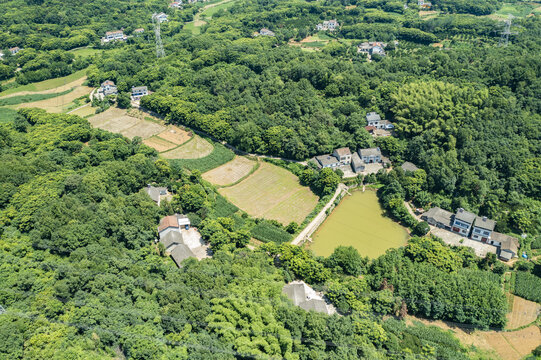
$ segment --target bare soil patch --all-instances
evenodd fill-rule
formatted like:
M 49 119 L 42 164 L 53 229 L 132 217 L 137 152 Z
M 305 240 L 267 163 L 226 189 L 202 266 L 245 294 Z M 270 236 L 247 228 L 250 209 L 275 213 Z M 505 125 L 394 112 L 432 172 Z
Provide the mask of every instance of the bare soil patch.
M 277 220 L 283 224 L 287 224 L 292 221 L 301 223 L 314 208 L 318 201 L 318 197 L 307 188 L 300 185 L 297 177 L 293 174 L 286 170 L 271 164 L 263 162 L 258 170 L 239 183 L 233 186 L 219 189 L 219 192 L 227 198 L 234 204 L 254 217 L 260 217 Z
M 176 145 L 172 143 L 157 136 L 154 136 L 147 139 L 143 140 L 143 143 L 148 146 L 153 148 L 159 152 L 161 152 L 169 150 L 175 147 L 176 147 Z
M 507 316 L 508 322 L 507 329 L 515 329 L 529 324 L 536 320 L 541 310 L 541 306 L 535 302 L 529 301 L 520 297 L 512 295 L 513 297 L 513 304 L 512 311 Z
M 131 116 L 126 113 L 126 110 L 112 107 L 105 111 L 89 118 L 89 122 L 95 127 L 121 134 L 129 138 L 132 138 L 138 136 L 145 139 L 157 134 L 165 130 L 165 126 L 155 122 L 142 119 Z
M 171 125 L 164 131 L 158 134 L 159 137 L 172 143 L 177 145 L 181 145 L 190 139 L 193 134 L 184 130 L 176 126 Z
M 495 332 L 493 331 L 484 333 L 483 336 L 487 342 L 500 356 L 503 360 L 518 360 L 529 354 L 534 349 L 541 344 L 541 332 L 535 324 L 522 330 L 510 332 Z
M 206 156 L 210 154 L 214 149 L 213 145 L 206 140 L 194 134 L 194 138 L 188 142 L 172 150 L 162 153 L 162 157 L 169 159 L 190 159 L 201 158 Z
M 252 169 L 256 166 L 257 162 L 250 160 L 246 157 L 236 156 L 233 160 L 207 172 L 202 175 L 204 179 L 216 185 L 223 186 L 227 185 L 232 184 L 249 174 Z

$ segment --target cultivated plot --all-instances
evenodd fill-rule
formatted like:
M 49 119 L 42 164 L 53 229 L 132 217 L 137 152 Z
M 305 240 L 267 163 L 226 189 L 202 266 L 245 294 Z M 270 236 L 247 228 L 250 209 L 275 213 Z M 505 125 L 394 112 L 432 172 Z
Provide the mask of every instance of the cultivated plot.
M 520 297 L 512 295 L 513 297 L 513 303 L 512 312 L 508 313 L 507 316 L 508 321 L 507 328 L 510 329 L 515 329 L 520 327 L 531 323 L 536 320 L 538 315 L 541 310 L 541 305 L 531 301 L 529 301 Z
M 121 134 L 129 138 L 132 138 L 138 136 L 144 139 L 157 134 L 165 130 L 165 126 L 158 123 L 137 118 L 128 115 L 125 110 L 112 107 L 105 111 L 89 118 L 89 121 L 93 127 L 98 127 L 98 128 Z
M 531 351 L 541 344 L 541 331 L 535 324 L 522 330 L 509 332 L 498 332 L 494 331 L 483 333 L 483 336 L 491 347 L 499 354 L 502 359 L 507 360 L 518 360 L 531 353 Z
M 257 164 L 258 163 L 245 157 L 236 156 L 233 160 L 207 172 L 202 175 L 204 179 L 216 185 L 221 186 L 232 184 L 243 178 L 244 176 L 248 175 Z
M 182 145 L 169 151 L 167 151 L 161 154 L 164 158 L 169 159 L 192 159 L 205 157 L 211 153 L 213 149 L 213 145 L 206 140 L 194 134 L 194 138 Z
M 32 102 L 25 103 L 17 105 L 17 109 L 21 108 L 25 108 L 34 107 L 40 108 L 52 113 L 60 113 L 66 111 L 67 109 L 74 100 L 80 97 L 85 96 L 91 94 L 92 88 L 84 86 L 76 86 L 74 90 L 64 95 L 54 97 L 49 99 Z M 54 93 L 58 92 L 65 91 L 63 86 L 55 89 Z
M 301 223 L 316 205 L 318 201 L 318 197 L 307 188 L 300 185 L 297 177 L 288 171 L 284 169 L 268 163 L 262 163 L 259 169 L 238 184 L 230 187 L 219 189 L 219 192 L 235 205 L 253 216 L 277 220 L 283 224 L 287 224 L 292 221 Z
M 184 130 L 176 126 L 169 125 L 166 130 L 158 134 L 157 136 L 167 141 L 176 145 L 180 145 L 184 143 L 190 139 L 192 135 L 192 133 Z
M 166 151 L 172 149 L 177 146 L 177 145 L 157 136 L 154 136 L 147 139 L 143 140 L 143 143 L 148 146 L 160 152 Z

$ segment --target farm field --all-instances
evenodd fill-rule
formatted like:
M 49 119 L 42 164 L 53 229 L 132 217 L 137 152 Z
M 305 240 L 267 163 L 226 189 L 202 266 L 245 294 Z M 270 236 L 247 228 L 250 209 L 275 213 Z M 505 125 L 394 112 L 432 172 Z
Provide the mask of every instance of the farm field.
M 52 113 L 59 113 L 66 112 L 73 105 L 72 102 L 76 99 L 88 95 L 92 92 L 92 88 L 85 86 L 76 86 L 73 90 L 63 95 L 58 96 L 48 99 L 31 102 L 20 104 L 16 106 L 17 109 L 22 108 L 37 107 L 45 110 Z M 61 87 L 53 90 L 57 93 Z
M 211 143 L 197 135 L 194 135 L 193 139 L 192 139 L 184 144 L 169 151 L 167 151 L 161 154 L 164 158 L 169 159 L 189 159 L 202 158 L 210 154 L 213 150 L 213 146 Z
M 69 114 L 77 115 L 83 117 L 84 117 L 95 114 L 96 110 L 96 108 L 92 107 L 89 103 L 88 105 L 80 108 L 76 110 L 69 112 Z
M 191 138 L 193 134 L 178 127 L 173 125 L 169 125 L 166 130 L 158 134 L 157 136 L 164 140 L 165 140 L 176 145 L 181 145 L 187 141 Z
M 512 295 L 513 297 L 513 305 L 512 312 L 507 314 L 508 322 L 507 329 L 515 329 L 520 327 L 531 323 L 536 320 L 538 315 L 541 310 L 541 305 L 531 301 L 529 301 L 520 297 Z
M 287 224 L 292 221 L 301 223 L 314 208 L 318 201 L 318 197 L 307 188 L 300 185 L 297 177 L 288 171 L 277 166 L 267 163 L 262 163 L 258 170 L 239 183 L 233 186 L 219 189 L 219 192 L 235 205 L 245 211 L 252 216 L 276 220 L 283 224 Z
M 88 119 L 92 126 L 113 132 L 121 134 L 129 138 L 139 136 L 144 139 L 160 133 L 166 129 L 164 125 L 131 116 L 127 114 L 125 110 L 112 107 L 105 111 L 89 118 Z
M 52 93 L 65 91 L 77 86 L 81 86 L 86 79 L 85 73 L 87 69 L 83 69 L 67 76 L 59 78 L 46 80 L 41 82 L 34 83 L 8 89 L 0 93 L 0 97 L 4 97 L 10 95 L 21 95 L 30 94 L 38 92 L 43 93 Z
M 151 137 L 143 140 L 143 143 L 148 146 L 153 148 L 159 152 L 163 152 L 172 149 L 177 146 L 175 144 L 163 139 L 163 138 L 157 136 L 153 136 Z
M 257 162 L 241 156 L 236 156 L 233 160 L 207 172 L 202 175 L 203 178 L 215 185 L 223 186 L 235 183 L 250 173 L 257 164 Z

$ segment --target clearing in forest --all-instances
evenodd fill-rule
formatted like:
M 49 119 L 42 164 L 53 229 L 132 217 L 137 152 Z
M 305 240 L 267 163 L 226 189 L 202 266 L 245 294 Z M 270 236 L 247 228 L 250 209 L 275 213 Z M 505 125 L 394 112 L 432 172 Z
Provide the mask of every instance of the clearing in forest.
M 86 78 L 85 74 L 87 69 L 83 69 L 65 77 L 46 80 L 17 87 L 8 89 L 0 93 L 0 97 L 16 96 L 40 93 L 44 94 L 49 93 L 56 93 L 65 91 L 82 85 Z
M 263 162 L 255 172 L 239 183 L 233 186 L 219 189 L 219 192 L 235 205 L 245 211 L 252 216 L 276 220 L 284 224 L 294 221 L 300 224 L 314 208 L 318 201 L 318 197 L 310 191 L 308 187 L 301 186 L 297 177 L 289 171 L 269 163 Z
M 193 138 L 188 141 L 182 145 L 171 150 L 165 152 L 161 154 L 164 158 L 169 159 L 190 159 L 201 158 L 206 156 L 210 154 L 213 150 L 213 145 L 206 140 L 200 137 L 201 136 L 194 135 Z
M 127 114 L 126 110 L 113 107 L 88 119 L 92 126 L 96 127 L 116 133 L 119 133 L 131 139 L 136 136 L 146 139 L 165 130 L 165 126 L 153 121 L 149 121 L 143 118 L 134 117 Z
M 241 156 L 236 156 L 233 160 L 207 172 L 202 175 L 203 178 L 215 185 L 222 186 L 233 184 L 249 174 L 257 164 L 257 162 Z
M 507 328 L 510 329 L 515 329 L 520 327 L 531 323 L 536 320 L 541 310 L 541 306 L 535 302 L 529 301 L 520 297 L 512 295 L 513 299 L 512 312 L 507 314 L 508 323 Z

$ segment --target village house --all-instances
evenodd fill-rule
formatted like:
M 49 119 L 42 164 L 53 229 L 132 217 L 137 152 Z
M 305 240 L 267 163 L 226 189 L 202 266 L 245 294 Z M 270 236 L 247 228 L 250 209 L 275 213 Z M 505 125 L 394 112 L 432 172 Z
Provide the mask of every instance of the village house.
M 496 223 L 494 220 L 489 219 L 485 216 L 481 217 L 477 216 L 474 221 L 473 226 L 471 237 L 474 241 L 475 240 L 487 243 L 493 231 Z
M 265 36 L 269 36 L 274 37 L 275 35 L 276 34 L 272 31 L 266 28 L 262 28 L 259 33 L 260 35 Z
M 334 156 L 330 155 L 321 155 L 315 157 L 316 163 L 320 168 L 333 168 L 337 167 L 341 165 L 339 160 Z
M 9 50 L 12 55 L 16 55 L 21 49 L 18 47 L 11 47 L 13 48 L 9 48 Z
M 333 156 L 343 165 L 347 165 L 351 163 L 351 152 L 349 148 L 345 147 L 341 148 L 338 148 L 333 151 Z
M 387 120 L 383 120 L 379 114 L 375 112 L 369 112 L 366 116 L 367 126 L 371 126 L 375 128 L 376 129 L 380 129 L 389 130 L 394 128 L 393 124 Z
M 201 259 L 208 256 L 206 254 L 208 246 L 203 246 L 200 234 L 194 229 L 190 229 L 190 221 L 186 215 L 175 214 L 162 218 L 158 227 L 159 240 L 179 268 L 183 260 L 191 257 Z
M 333 19 L 334 20 L 322 21 L 324 22 L 316 25 L 316 29 L 319 31 L 333 31 L 340 27 L 337 21 Z
M 519 242 L 516 238 L 500 233 L 496 232 L 492 232 L 492 237 L 489 243 L 498 247 L 499 249 L 498 255 L 500 259 L 504 261 L 508 261 L 513 258 L 518 256 Z
M 140 100 L 141 98 L 142 97 L 148 95 L 148 90 L 147 86 L 139 86 L 137 87 L 132 87 L 132 89 L 131 96 L 132 100 Z
M 476 217 L 476 215 L 463 209 L 464 208 L 459 208 L 456 213 L 452 225 L 452 231 L 460 234 L 468 238 L 471 229 Z
M 182 4 L 183 4 L 182 0 L 176 0 L 178 1 L 174 1 L 168 6 L 172 8 L 176 8 L 178 9 L 182 8 Z
M 156 187 L 149 185 L 145 188 L 145 191 L 155 203 L 159 206 L 161 201 L 161 197 L 164 196 L 168 195 L 168 191 L 166 187 Z
M 432 6 L 431 2 L 426 1 L 422 0 L 418 0 L 418 5 L 421 9 L 426 10 L 430 9 Z
M 365 164 L 376 163 L 382 163 L 382 156 L 381 151 L 379 147 L 374 148 L 360 149 L 359 148 L 358 152 L 361 159 Z
M 381 56 L 385 56 L 386 55 L 385 50 L 384 50 L 387 45 L 386 43 L 376 42 L 364 42 L 359 45 L 358 44 L 357 52 L 360 53 L 364 53 L 368 55 L 371 55 L 376 54 Z
M 357 152 L 353 152 L 351 159 L 351 165 L 353 172 L 358 173 L 359 173 L 365 170 L 365 164 L 360 157 Z
M 107 43 L 113 41 L 124 41 L 128 38 L 126 37 L 128 36 L 124 35 L 123 30 L 117 30 L 113 31 L 110 31 L 105 33 L 105 37 L 101 38 L 102 43 Z
M 138 28 L 134 30 L 134 34 L 139 35 L 144 33 L 144 28 Z
M 156 15 L 155 16 L 156 20 L 160 22 L 160 23 L 167 22 L 168 20 L 168 15 L 162 12 Z
M 414 172 L 420 169 L 414 164 L 406 161 L 401 166 L 402 169 L 407 172 L 407 171 L 412 172 Z
M 117 88 L 114 82 L 110 80 L 105 80 L 101 85 L 99 91 L 101 93 L 105 96 L 113 95 L 117 95 L 118 91 L 117 92 Z
M 429 224 L 437 227 L 446 229 L 451 231 L 451 224 L 452 218 L 454 214 L 438 207 L 435 207 L 422 214 L 421 219 L 425 221 Z
M 299 307 L 307 311 L 314 311 L 330 315 L 336 312 L 336 309 L 325 301 L 322 296 L 315 291 L 303 281 L 294 281 L 283 286 L 282 293 L 284 294 L 292 301 L 294 305 Z

